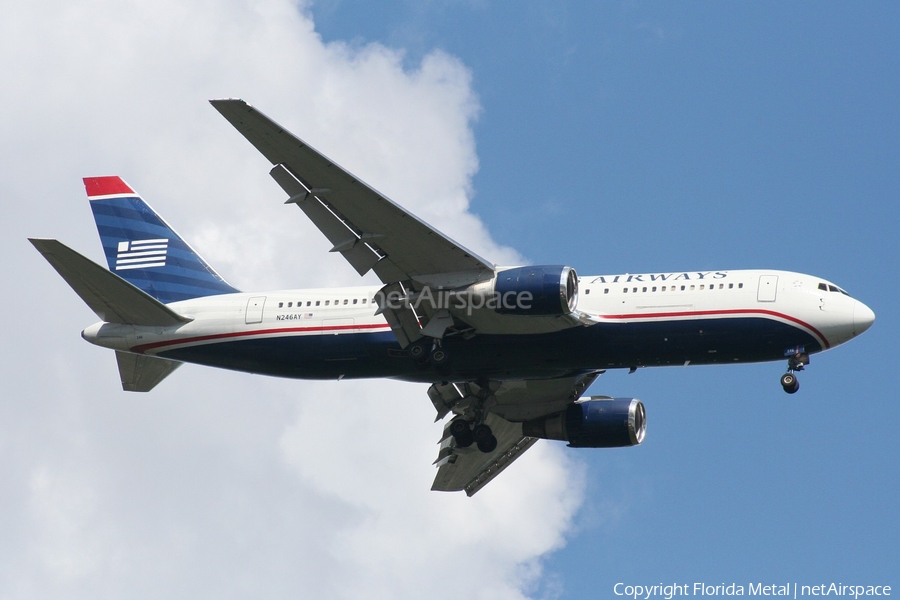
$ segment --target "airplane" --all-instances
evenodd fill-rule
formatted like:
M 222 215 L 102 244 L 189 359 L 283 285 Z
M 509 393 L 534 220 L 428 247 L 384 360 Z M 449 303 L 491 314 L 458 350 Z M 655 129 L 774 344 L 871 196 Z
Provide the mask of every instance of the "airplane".
M 241 99 L 211 100 L 211 104 L 273 165 L 269 174 L 288 196 L 286 203 L 298 206 L 360 275 L 374 271 L 382 286 L 243 292 L 230 285 L 117 175 L 83 179 L 108 264 L 108 270 L 52 238 L 29 240 L 101 320 L 81 332 L 87 342 L 115 350 L 122 387 L 125 391 L 148 392 L 184 363 L 297 379 L 389 378 L 431 384 L 426 393 L 444 424 L 432 490 L 476 493 L 540 439 L 561 440 L 576 448 L 630 447 L 643 443 L 646 433 L 646 410 L 640 399 L 582 395 L 606 370 L 676 365 L 710 365 L 787 360 L 781 386 L 790 394 L 800 389 L 796 373 L 809 364 L 809 356 L 844 343 L 868 330 L 876 318 L 872 310 L 833 283 L 811 275 L 777 270 L 731 270 L 580 276 L 566 265 L 498 266 L 458 244 L 349 173 Z

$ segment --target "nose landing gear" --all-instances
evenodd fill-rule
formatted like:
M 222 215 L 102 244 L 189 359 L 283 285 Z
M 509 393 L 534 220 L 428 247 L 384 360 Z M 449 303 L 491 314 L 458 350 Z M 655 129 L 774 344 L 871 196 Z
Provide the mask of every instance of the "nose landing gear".
M 809 356 L 804 353 L 797 353 L 789 357 L 788 362 L 788 371 L 780 377 L 781 384 L 785 392 L 789 394 L 795 394 L 799 389 L 799 382 L 794 372 L 804 370 L 804 366 L 809 364 Z

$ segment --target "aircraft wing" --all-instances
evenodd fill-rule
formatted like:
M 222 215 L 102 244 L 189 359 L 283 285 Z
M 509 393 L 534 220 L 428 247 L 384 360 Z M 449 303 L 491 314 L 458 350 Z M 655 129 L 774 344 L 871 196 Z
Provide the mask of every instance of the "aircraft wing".
M 523 435 L 521 422 L 564 411 L 568 405 L 576 401 L 603 371 L 591 371 L 567 377 L 545 380 L 526 380 L 492 381 L 483 386 L 472 382 L 435 384 L 427 391 L 438 412 L 438 418 L 442 418 L 452 411 L 463 413 L 472 402 L 480 402 L 488 412 L 484 422 L 490 427 L 498 442 L 494 452 L 483 453 L 473 445 L 463 448 L 458 447 L 449 431 L 451 419 L 444 428 L 437 460 L 438 473 L 431 489 L 435 491 L 465 491 L 469 497 L 481 489 L 533 445 L 538 439 Z
M 211 100 L 212 105 L 275 166 L 269 173 L 290 196 L 288 202 L 297 204 L 334 245 L 331 251 L 341 253 L 361 275 L 372 269 L 385 284 L 424 278 L 426 283 L 434 279 L 428 276 L 439 276 L 441 285 L 464 285 L 493 277 L 493 265 L 455 242 L 353 176 L 244 101 L 237 99 Z
M 450 422 L 445 426 L 438 458 L 435 463 L 439 469 L 431 489 L 435 491 L 465 491 L 468 496 L 472 496 L 494 478 L 537 441 L 537 438 L 522 436 L 522 424 L 507 421 L 493 414 L 489 414 L 485 421 L 491 428 L 498 441 L 497 447 L 493 452 L 484 454 L 473 445 L 466 448 L 458 448 L 449 431 Z

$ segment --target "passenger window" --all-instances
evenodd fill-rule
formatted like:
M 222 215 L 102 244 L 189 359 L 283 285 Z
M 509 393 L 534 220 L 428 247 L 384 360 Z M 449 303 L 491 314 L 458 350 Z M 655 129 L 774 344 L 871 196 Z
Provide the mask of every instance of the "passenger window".
M 326 300 L 325 302 L 325 306 L 329 306 L 330 304 L 330 300 Z
M 651 291 L 654 292 L 658 291 L 657 290 L 657 287 L 655 286 L 653 286 Z
M 585 294 L 588 295 L 589 295 L 591 291 L 590 288 L 588 288 L 585 290 Z
M 346 305 L 348 304 L 348 299 L 344 299 L 343 304 Z
M 647 291 L 647 287 L 643 287 L 642 290 L 643 293 L 646 293 Z
M 744 284 L 743 283 L 739 283 L 738 285 L 739 289 L 743 288 Z
M 729 283 L 729 285 L 728 289 L 733 289 L 734 285 L 733 283 Z
M 320 306 L 321 301 L 316 301 L 315 306 L 318 306 L 316 307 Z
M 604 294 L 608 294 L 609 292 L 609 288 L 605 288 L 604 290 Z
M 358 299 L 353 299 L 353 302 L 352 302 L 355 306 L 358 302 Z
M 362 304 L 366 304 L 367 303 L 367 299 L 365 298 L 362 299 Z

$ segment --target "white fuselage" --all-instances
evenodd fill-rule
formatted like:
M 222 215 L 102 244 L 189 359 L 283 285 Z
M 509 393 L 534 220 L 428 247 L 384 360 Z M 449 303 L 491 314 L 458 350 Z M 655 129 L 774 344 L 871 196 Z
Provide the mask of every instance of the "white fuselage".
M 639 357 L 665 356 L 666 347 L 674 344 L 686 325 L 699 323 L 699 334 L 711 339 L 720 323 L 723 328 L 718 335 L 724 348 L 753 343 L 753 330 L 741 329 L 733 333 L 748 339 L 721 340 L 732 329 L 726 325 L 738 321 L 772 325 L 781 324 L 786 331 L 797 331 L 798 339 L 809 340 L 802 352 L 817 352 L 841 344 L 865 331 L 875 318 L 871 310 L 831 283 L 817 277 L 784 271 L 744 270 L 590 276 L 581 278 L 577 308 L 599 323 L 586 329 L 615 325 L 614 332 L 637 330 L 640 325 L 653 327 L 654 335 L 635 337 L 644 347 L 630 360 L 601 359 L 603 364 L 571 364 L 571 368 L 613 368 L 634 362 L 646 366 L 678 363 L 679 357 L 647 360 Z M 283 290 L 260 293 L 225 294 L 172 303 L 168 307 L 192 320 L 176 327 L 147 327 L 98 323 L 84 330 L 83 337 L 91 343 L 123 351 L 167 357 L 253 371 L 261 370 L 251 357 L 247 368 L 213 360 L 191 359 L 190 351 L 240 341 L 259 352 L 259 343 L 282 339 L 318 339 L 355 334 L 380 334 L 381 343 L 392 338 L 390 327 L 373 302 L 379 286 L 340 288 Z M 687 346 L 684 363 L 733 362 L 780 359 L 793 345 L 775 348 L 770 356 L 734 354 L 734 358 L 696 356 L 703 349 L 693 349 L 694 342 L 685 337 L 681 342 Z M 341 376 L 354 377 L 353 364 Z M 705 353 L 712 355 L 721 351 L 711 346 Z M 317 376 L 300 370 L 297 377 Z M 540 354 L 540 345 L 532 351 Z M 546 345 L 551 338 L 541 338 Z M 236 348 L 230 355 L 243 351 Z

